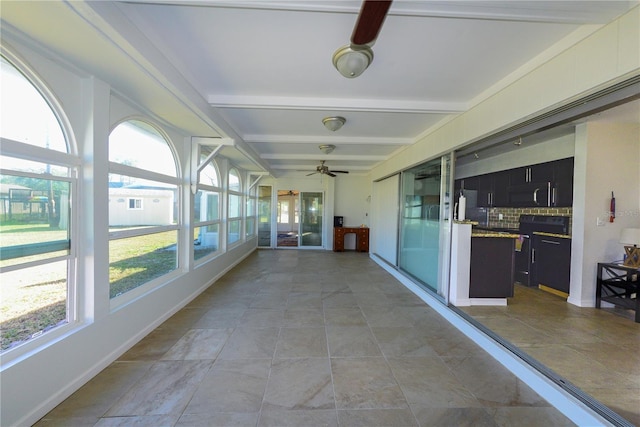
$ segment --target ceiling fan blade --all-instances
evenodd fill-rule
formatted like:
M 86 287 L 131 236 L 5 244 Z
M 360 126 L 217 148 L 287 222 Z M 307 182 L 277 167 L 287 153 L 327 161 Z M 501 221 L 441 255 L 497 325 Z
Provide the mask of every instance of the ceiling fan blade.
M 372 45 L 375 41 L 381 28 L 391 4 L 393 0 L 364 0 L 358 16 L 351 39 L 352 45 Z
M 346 171 L 336 170 L 331 170 L 332 173 L 342 173 L 347 174 L 350 172 Z
M 310 176 L 315 174 L 319 172 L 313 172 L 308 174 L 305 176 Z
M 327 171 L 326 174 L 332 177 L 336 177 L 336 175 L 334 173 Z

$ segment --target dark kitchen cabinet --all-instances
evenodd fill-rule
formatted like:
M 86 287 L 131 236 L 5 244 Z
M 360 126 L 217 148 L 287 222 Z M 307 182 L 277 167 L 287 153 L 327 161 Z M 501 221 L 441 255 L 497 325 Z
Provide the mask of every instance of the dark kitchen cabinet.
M 493 174 L 486 174 L 478 176 L 478 189 L 477 203 L 478 207 L 489 207 L 493 206 L 492 202 L 493 192 Z
M 473 182 L 476 186 L 478 193 L 477 203 L 478 207 L 504 207 L 508 206 L 508 191 L 510 175 L 508 171 L 502 171 L 498 172 L 476 176 L 478 182 Z
M 512 169 L 510 171 L 510 185 L 521 185 L 529 183 L 540 183 L 553 181 L 554 169 L 553 162 L 549 162 L 547 163 L 543 163 Z
M 552 198 L 554 206 L 561 207 L 571 207 L 573 203 L 573 188 L 574 166 L 574 158 L 572 157 L 552 162 L 554 171 L 553 179 L 554 185 L 553 195 Z
M 515 239 L 498 237 L 471 237 L 471 258 L 469 292 L 469 298 L 502 298 L 513 297 L 514 287 L 514 251 Z
M 477 190 L 477 207 L 535 207 L 535 205 L 514 204 L 509 201 L 509 187 L 523 186 L 533 183 L 551 183 L 551 194 L 549 198 L 553 207 L 571 207 L 573 200 L 573 184 L 574 164 L 573 157 L 565 159 L 491 173 L 456 180 L 454 185 L 455 189 L 456 199 L 462 189 Z
M 494 175 L 493 188 L 493 206 L 498 207 L 508 207 L 508 188 L 510 185 L 510 175 L 509 171 L 502 171 L 492 174 Z
M 537 286 L 539 284 L 562 292 L 568 295 L 569 291 L 571 262 L 571 239 L 569 238 L 534 233 L 531 240 L 532 250 L 531 279 L 533 284 Z
M 457 180 L 456 182 L 459 183 L 457 186 L 459 185 L 459 189 L 476 190 L 478 190 L 478 176 L 473 176 L 475 177 L 469 177 Z

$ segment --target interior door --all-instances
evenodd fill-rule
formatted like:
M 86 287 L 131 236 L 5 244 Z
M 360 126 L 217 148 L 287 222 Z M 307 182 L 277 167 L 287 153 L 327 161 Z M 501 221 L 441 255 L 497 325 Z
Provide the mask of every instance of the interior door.
M 323 219 L 324 215 L 323 192 L 301 192 L 300 195 L 300 247 L 322 247 L 323 243 Z

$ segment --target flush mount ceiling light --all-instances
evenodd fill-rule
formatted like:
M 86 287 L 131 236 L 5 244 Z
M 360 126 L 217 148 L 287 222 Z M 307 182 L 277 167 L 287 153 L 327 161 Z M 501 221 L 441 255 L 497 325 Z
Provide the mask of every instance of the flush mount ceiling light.
M 336 147 L 335 145 L 329 144 L 322 144 L 324 145 L 319 145 L 319 149 L 325 154 L 330 154 Z
M 329 130 L 334 132 L 338 130 L 345 124 L 346 120 L 344 117 L 336 116 L 332 116 L 334 117 L 327 117 L 322 120 L 323 123 L 325 127 Z
M 333 63 L 336 69 L 345 77 L 350 78 L 354 78 L 359 76 L 366 70 L 373 60 L 373 52 L 369 46 L 363 45 L 348 45 L 340 48 L 333 54 Z
M 357 77 L 364 72 L 373 60 L 373 52 L 371 48 L 375 42 L 391 5 L 392 0 L 364 0 L 357 18 L 350 40 L 350 44 L 340 48 L 333 54 L 333 63 L 335 67 L 344 77 L 351 78 Z

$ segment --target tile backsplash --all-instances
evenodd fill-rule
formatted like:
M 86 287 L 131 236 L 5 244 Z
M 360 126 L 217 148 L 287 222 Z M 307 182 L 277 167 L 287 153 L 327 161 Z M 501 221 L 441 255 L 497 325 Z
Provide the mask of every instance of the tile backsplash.
M 572 217 L 572 208 L 570 207 L 555 208 L 551 207 L 531 208 L 501 208 L 497 207 L 489 209 L 489 227 L 512 228 L 517 229 L 519 225 L 519 216 L 523 214 L 536 215 L 543 215 L 566 216 Z M 571 235 L 572 223 L 570 218 L 569 233 Z M 499 215 L 502 214 L 503 219 L 499 221 Z

